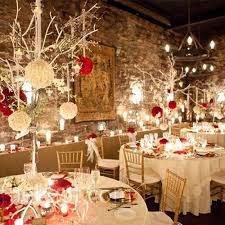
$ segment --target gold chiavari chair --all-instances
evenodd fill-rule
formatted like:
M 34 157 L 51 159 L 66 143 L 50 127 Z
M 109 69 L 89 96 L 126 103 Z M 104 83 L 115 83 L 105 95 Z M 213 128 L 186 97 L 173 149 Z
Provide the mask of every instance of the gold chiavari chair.
M 179 224 L 178 219 L 179 214 L 180 212 L 183 193 L 185 187 L 186 181 L 186 179 L 182 178 L 169 170 L 167 170 L 166 175 L 165 181 L 163 187 L 163 192 L 161 200 L 160 208 L 160 212 L 149 212 L 149 225 L 177 225 Z M 173 220 L 168 216 L 165 213 L 166 209 L 174 212 L 174 218 Z
M 104 156 L 104 150 L 103 141 L 103 137 L 101 136 L 96 139 L 96 144 L 98 148 L 99 152 L 99 157 L 97 159 L 97 167 L 100 171 L 101 175 L 114 178 L 115 180 L 117 177 L 117 176 L 119 169 L 119 160 L 111 159 L 105 159 Z
M 128 182 L 128 184 L 135 188 L 135 189 L 141 193 L 144 199 L 145 199 L 146 194 L 152 193 L 153 192 L 155 188 L 160 189 L 160 183 L 161 179 L 160 179 L 159 175 L 149 168 L 147 169 L 149 170 L 145 171 L 144 164 L 144 157 L 143 153 L 139 152 L 136 152 L 132 150 L 124 148 L 124 156 L 126 168 L 126 174 Z M 151 192 L 146 192 L 149 191 Z M 160 192 L 159 190 L 158 193 Z
M 225 170 L 220 170 L 222 171 L 219 171 L 213 174 L 211 178 L 211 194 L 212 198 L 214 196 L 220 197 L 219 198 L 221 202 L 224 200 L 225 190 Z
M 57 155 L 58 169 L 59 172 L 64 171 L 73 171 L 75 167 L 76 168 L 82 168 L 83 164 L 83 151 L 57 151 Z

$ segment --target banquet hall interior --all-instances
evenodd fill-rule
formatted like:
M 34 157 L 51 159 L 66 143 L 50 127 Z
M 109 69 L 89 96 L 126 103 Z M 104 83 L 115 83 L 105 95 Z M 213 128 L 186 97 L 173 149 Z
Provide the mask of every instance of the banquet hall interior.
M 52 224 L 81 225 L 225 225 L 225 42 L 225 0 L 0 0 L 0 225 L 47 225 Z

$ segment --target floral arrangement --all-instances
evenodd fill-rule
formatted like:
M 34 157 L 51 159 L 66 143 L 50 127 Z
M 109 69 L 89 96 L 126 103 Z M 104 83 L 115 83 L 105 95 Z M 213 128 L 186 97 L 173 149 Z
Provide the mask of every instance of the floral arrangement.
M 132 133 L 132 134 L 136 132 L 134 127 L 128 127 L 127 130 L 128 133 Z
M 177 106 L 177 105 L 176 101 L 169 101 L 168 105 L 169 109 L 174 110 Z
M 168 142 L 168 140 L 164 138 L 163 138 L 159 140 L 159 143 L 163 145 L 167 144 Z
M 155 106 L 154 108 L 153 106 L 151 113 L 153 117 L 156 117 L 161 118 L 163 114 L 163 109 L 161 107 L 157 106 Z
M 87 138 L 88 139 L 96 139 L 97 137 L 98 136 L 94 133 L 92 133 L 88 135 Z
M 60 107 L 60 115 L 65 119 L 72 119 L 76 116 L 78 111 L 77 106 L 77 105 L 72 102 L 65 102 L 67 103 L 63 103 Z
M 93 62 L 90 58 L 82 56 L 81 58 L 80 56 L 79 63 L 81 63 L 81 67 L 79 72 L 81 76 L 85 76 L 90 74 L 92 72 L 93 68 Z

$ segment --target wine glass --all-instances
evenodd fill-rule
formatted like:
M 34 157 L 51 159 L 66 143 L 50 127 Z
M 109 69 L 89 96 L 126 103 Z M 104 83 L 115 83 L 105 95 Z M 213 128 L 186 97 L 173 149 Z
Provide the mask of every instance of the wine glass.
M 84 225 L 86 224 L 88 220 L 87 216 L 89 207 L 89 202 L 85 199 L 79 199 L 81 200 L 77 203 L 76 212 L 76 213 L 78 217 L 77 216 L 79 223 L 79 224 Z
M 95 169 L 91 171 L 91 178 L 92 182 L 94 185 L 94 189 L 96 189 L 96 186 L 99 180 L 100 176 L 100 171 L 96 169 Z
M 25 163 L 24 166 L 24 172 L 26 179 L 31 175 L 32 169 L 32 163 Z

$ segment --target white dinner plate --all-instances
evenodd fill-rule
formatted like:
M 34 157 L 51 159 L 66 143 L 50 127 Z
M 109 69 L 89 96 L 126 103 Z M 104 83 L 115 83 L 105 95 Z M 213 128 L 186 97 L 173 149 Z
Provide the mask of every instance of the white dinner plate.
M 115 200 L 123 199 L 125 196 L 124 191 L 120 191 L 122 190 L 118 191 L 114 191 L 110 193 L 109 194 L 110 199 Z
M 117 219 L 122 220 L 131 220 L 135 218 L 136 216 L 136 212 L 133 210 L 129 208 L 120 208 L 116 210 L 115 210 L 114 214 Z

